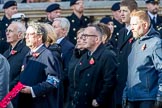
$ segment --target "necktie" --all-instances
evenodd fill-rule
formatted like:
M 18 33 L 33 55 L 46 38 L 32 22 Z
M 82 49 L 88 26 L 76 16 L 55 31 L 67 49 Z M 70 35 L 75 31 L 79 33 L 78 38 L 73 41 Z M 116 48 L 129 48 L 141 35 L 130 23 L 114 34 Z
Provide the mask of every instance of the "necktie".
M 154 16 L 152 20 L 153 27 L 155 27 L 156 23 L 156 17 Z

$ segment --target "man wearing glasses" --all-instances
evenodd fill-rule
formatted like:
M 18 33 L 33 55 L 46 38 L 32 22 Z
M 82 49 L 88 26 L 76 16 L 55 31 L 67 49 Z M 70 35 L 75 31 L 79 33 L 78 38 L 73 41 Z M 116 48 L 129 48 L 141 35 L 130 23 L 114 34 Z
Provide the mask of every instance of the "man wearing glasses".
M 28 53 L 27 54 L 24 60 L 22 67 L 22 71 L 20 75 L 20 82 L 26 86 L 22 89 L 20 94 L 19 95 L 18 108 L 57 108 L 57 85 L 59 82 L 59 78 L 60 73 L 58 73 L 57 68 L 55 64 L 57 59 L 54 56 L 51 51 L 50 51 L 45 47 L 44 42 L 46 42 L 46 32 L 42 25 L 38 23 L 30 23 L 28 27 L 26 33 L 25 40 L 26 38 L 26 45 L 30 48 L 30 52 Z
M 83 34 L 84 46 L 89 51 L 83 55 L 78 62 L 74 71 L 74 78 L 73 83 L 69 83 L 75 85 L 69 86 L 74 88 L 70 88 L 71 94 L 69 95 L 74 97 L 71 97 L 71 102 L 69 102 L 68 107 L 69 108 L 90 108 L 94 107 L 103 108 L 112 108 L 112 96 L 114 91 L 116 79 L 116 75 L 115 72 L 117 69 L 117 62 L 115 57 L 102 43 L 102 32 L 100 28 L 96 25 L 91 25 L 86 28 Z

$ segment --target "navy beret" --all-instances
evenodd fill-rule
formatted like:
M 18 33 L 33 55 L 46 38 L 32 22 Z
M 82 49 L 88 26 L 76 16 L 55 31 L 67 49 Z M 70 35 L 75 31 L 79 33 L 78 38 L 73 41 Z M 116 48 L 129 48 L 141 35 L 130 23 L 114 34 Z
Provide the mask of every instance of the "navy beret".
M 159 5 L 160 1 L 161 0 L 145 0 L 145 3 L 158 3 Z
M 54 3 L 54 4 L 49 5 L 46 9 L 46 12 L 51 12 L 55 10 L 61 9 L 59 4 Z
M 78 0 L 70 0 L 70 6 L 74 5 Z
M 115 11 L 120 10 L 120 2 L 117 2 L 113 4 L 111 8 L 112 11 Z
M 113 19 L 109 16 L 105 17 L 100 20 L 100 23 L 108 24 L 109 22 L 113 22 Z
M 12 6 L 17 6 L 17 2 L 13 0 L 12 1 L 8 1 L 3 5 L 3 9 L 6 9 Z

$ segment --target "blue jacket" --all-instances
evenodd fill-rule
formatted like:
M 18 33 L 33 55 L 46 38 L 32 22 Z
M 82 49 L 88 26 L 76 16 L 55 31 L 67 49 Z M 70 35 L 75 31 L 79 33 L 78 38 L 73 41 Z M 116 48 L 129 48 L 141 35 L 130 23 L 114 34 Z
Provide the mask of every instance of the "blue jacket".
M 159 35 L 153 28 L 149 28 L 151 29 L 145 35 L 140 38 L 139 38 L 133 43 L 131 52 L 128 57 L 128 72 L 127 83 L 125 89 L 124 88 L 123 98 L 127 98 L 130 101 L 151 100 L 156 100 L 157 95 L 158 95 L 162 96 L 162 87 L 160 88 L 159 89 L 159 85 L 162 85 L 162 41 L 159 37 Z

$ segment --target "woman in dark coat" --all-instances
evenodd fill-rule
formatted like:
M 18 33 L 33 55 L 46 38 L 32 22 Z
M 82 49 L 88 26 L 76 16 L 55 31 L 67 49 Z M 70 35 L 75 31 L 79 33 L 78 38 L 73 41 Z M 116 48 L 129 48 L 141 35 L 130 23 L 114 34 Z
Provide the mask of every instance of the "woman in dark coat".
M 84 49 L 83 45 L 84 47 L 82 36 L 84 29 L 85 28 L 81 28 L 77 33 L 77 43 L 74 50 L 73 55 L 69 63 L 68 75 L 69 83 L 68 95 L 67 100 L 67 108 L 72 108 L 71 104 L 71 100 L 73 96 L 74 95 L 72 95 L 74 91 L 73 90 L 73 85 L 74 87 L 73 82 L 73 78 L 72 76 L 74 75 L 72 75 L 79 61 L 82 56 L 82 55 L 88 50 Z
M 63 101 L 64 95 L 63 88 L 64 88 L 62 83 L 63 75 L 63 69 L 61 55 L 61 47 L 60 45 L 56 43 L 57 37 L 54 29 L 50 24 L 44 23 L 42 25 L 45 29 L 47 33 L 47 39 L 45 44 L 47 48 L 51 51 L 52 51 L 53 54 L 55 59 L 57 59 L 54 61 L 56 61 L 55 65 L 56 65 L 58 71 L 60 72 L 57 72 L 61 74 L 59 75 L 60 83 L 56 94 L 58 95 L 56 97 L 58 102 L 56 103 L 58 103 L 56 108 L 63 108 Z

